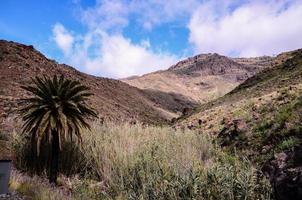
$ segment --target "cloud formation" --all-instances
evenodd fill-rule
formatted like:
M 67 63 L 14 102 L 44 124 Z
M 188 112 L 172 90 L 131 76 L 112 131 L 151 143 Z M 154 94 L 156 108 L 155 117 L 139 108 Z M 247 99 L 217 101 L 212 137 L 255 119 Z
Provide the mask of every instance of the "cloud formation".
M 87 9 L 81 9 L 82 22 L 90 27 L 96 27 L 104 29 L 119 28 L 123 28 L 128 25 L 130 16 L 137 23 L 142 27 L 147 30 L 151 30 L 154 26 L 169 22 L 182 21 L 190 16 L 190 14 L 199 4 L 199 0 L 164 0 L 166 1 L 158 0 L 114 0 L 97 0 L 95 6 Z
M 199 5 L 199 1 L 197 0 L 147 0 L 143 1 L 139 0 L 132 0 L 130 3 L 129 10 L 136 15 L 137 20 L 140 25 L 147 30 L 152 30 L 153 27 L 159 25 L 166 23 L 173 22 L 186 22 L 187 18 L 189 17 L 191 12 Z
M 72 50 L 72 46 L 74 41 L 74 38 L 71 33 L 66 30 L 62 24 L 58 23 L 54 25 L 53 30 L 54 39 L 59 48 L 63 51 L 64 55 L 68 55 L 70 54 Z
M 65 56 L 64 61 L 85 71 L 97 75 L 118 78 L 134 75 L 139 75 L 161 69 L 165 69 L 181 58 L 161 49 L 154 47 L 162 44 L 151 44 L 147 37 L 140 39 L 135 31 L 139 30 L 143 33 L 147 34 L 152 31 L 156 31 L 159 26 L 175 26 L 190 32 L 187 41 L 174 41 L 188 43 L 188 49 L 194 49 L 194 54 L 214 52 L 229 56 L 243 56 L 247 57 L 254 56 L 270 55 L 302 47 L 302 23 L 298 20 L 302 19 L 302 7 L 301 0 L 226 0 L 222 1 L 218 0 L 168 0 L 164 1 L 160 0 L 97 0 L 94 6 L 86 8 L 81 7 L 80 1 L 77 1 L 79 7 L 77 15 L 87 32 L 83 34 L 71 32 L 58 22 L 53 28 L 53 34 L 54 40 Z M 127 38 L 123 31 L 130 26 L 135 28 Z
M 119 29 L 123 28 L 128 25 L 128 20 L 129 8 L 128 4 L 124 1 L 120 0 L 98 0 L 95 5 L 96 6 L 85 9 L 81 9 L 81 14 L 80 12 L 81 20 L 82 22 L 91 29 L 96 29 L 96 28 L 105 30 L 116 29 L 121 30 Z
M 88 73 L 107 77 L 122 78 L 134 75 L 140 75 L 162 69 L 169 67 L 178 60 L 176 56 L 165 52 L 155 52 L 150 48 L 150 44 L 148 40 L 142 40 L 139 44 L 135 44 L 129 39 L 120 34 L 112 34 L 110 35 L 105 31 L 98 29 L 88 31 L 84 36 L 78 36 L 73 48 L 72 48 L 71 44 L 66 46 L 62 39 L 60 40 L 55 40 L 57 44 L 65 52 L 65 58 L 68 63 L 74 66 L 83 66 L 85 71 Z M 64 31 L 57 31 L 56 25 L 53 30 L 54 38 L 63 38 L 67 35 L 66 29 L 59 23 L 60 30 L 66 30 Z
M 188 0 L 185 4 L 178 0 L 176 2 L 169 0 L 165 2 L 157 0 L 140 1 L 136 0 L 129 1 L 119 0 L 98 0 L 94 6 L 84 9 L 80 7 L 80 20 L 87 28 L 87 32 L 82 35 L 72 35 L 62 24 L 58 23 L 53 27 L 53 36 L 55 41 L 58 46 L 64 53 L 64 61 L 76 67 L 84 69 L 85 72 L 97 75 L 116 78 L 121 78 L 134 75 L 140 75 L 158 70 L 165 69 L 175 63 L 179 58 L 171 53 L 158 49 L 154 49 L 148 39 L 142 39 L 139 43 L 135 43 L 130 39 L 126 37 L 122 34 L 122 30 L 128 25 L 130 16 L 135 18 L 137 23 L 142 27 L 146 29 L 151 30 L 153 26 L 168 21 L 175 20 L 180 13 L 175 11 L 187 12 L 190 6 L 194 5 L 195 0 Z M 170 4 L 174 10 L 167 8 Z M 162 12 L 157 11 L 162 10 Z
M 230 3 L 221 6 L 220 1 L 211 1 L 200 5 L 194 12 L 190 20 L 188 27 L 190 31 L 190 41 L 194 46 L 196 53 L 205 52 L 215 52 L 227 55 L 252 56 L 270 55 L 293 49 L 301 48 L 302 44 L 302 24 L 300 20 L 302 19 L 302 5 L 300 0 L 294 1 L 279 1 L 275 0 L 267 1 L 256 1 L 248 2 L 239 6 L 232 10 L 232 4 Z
M 158 70 L 165 68 L 171 65 L 176 62 L 176 58 L 172 55 L 165 53 L 158 52 L 156 53 L 149 49 L 149 44 L 146 44 L 146 41 L 141 41 L 141 44 L 133 44 L 130 39 L 125 38 L 121 35 L 111 35 L 103 34 L 102 39 L 102 44 L 100 50 L 100 54 L 101 56 L 91 60 L 87 65 L 89 71 L 94 73 L 99 71 L 100 67 L 104 67 L 108 66 L 108 69 L 106 69 L 110 74 L 119 77 L 125 77 L 136 74 L 140 74 L 139 75 Z

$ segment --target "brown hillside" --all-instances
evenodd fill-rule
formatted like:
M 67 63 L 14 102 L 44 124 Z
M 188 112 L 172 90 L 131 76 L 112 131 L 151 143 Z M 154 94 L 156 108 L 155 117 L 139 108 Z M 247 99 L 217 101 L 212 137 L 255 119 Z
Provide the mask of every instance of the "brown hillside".
M 65 77 L 76 79 L 89 86 L 95 95 L 92 97 L 91 102 L 98 112 L 100 116 L 108 119 L 117 121 L 124 120 L 138 120 L 149 123 L 165 123 L 168 119 L 172 117 L 170 111 L 165 111 L 165 106 L 150 100 L 149 96 L 139 89 L 133 87 L 118 80 L 96 77 L 82 73 L 71 67 L 63 64 L 59 64 L 55 61 L 47 58 L 31 46 L 22 45 L 17 43 L 0 40 L 0 123 L 1 129 L 6 128 L 11 128 L 15 126 L 14 122 L 15 112 L 18 107 L 17 103 L 19 99 L 24 97 L 25 93 L 19 86 L 30 83 L 31 77 L 45 75 L 50 76 L 63 74 Z M 174 105 L 171 109 L 175 109 L 178 105 Z
M 191 100 L 201 103 L 205 103 L 229 92 L 242 82 L 264 68 L 273 65 L 274 57 L 244 58 L 240 58 L 234 59 L 216 54 L 202 54 L 195 56 L 179 62 L 171 67 L 167 70 L 152 73 L 141 76 L 137 76 L 124 79 L 122 81 L 139 88 L 149 91 L 156 91 L 167 92 L 177 94 L 181 94 Z

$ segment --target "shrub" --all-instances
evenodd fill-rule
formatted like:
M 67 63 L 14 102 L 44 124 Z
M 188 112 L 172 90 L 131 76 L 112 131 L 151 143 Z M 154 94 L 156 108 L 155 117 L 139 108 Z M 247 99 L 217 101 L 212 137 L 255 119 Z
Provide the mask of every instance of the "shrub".
M 284 140 L 279 144 L 277 148 L 280 150 L 292 150 L 295 146 L 299 146 L 301 143 L 300 139 L 299 139 L 295 137 L 290 137 Z

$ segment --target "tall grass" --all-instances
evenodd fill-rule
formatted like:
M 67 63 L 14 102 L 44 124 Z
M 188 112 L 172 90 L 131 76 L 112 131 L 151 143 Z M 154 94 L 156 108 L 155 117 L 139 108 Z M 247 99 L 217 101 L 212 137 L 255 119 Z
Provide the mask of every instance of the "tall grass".
M 71 197 L 64 193 L 64 191 L 53 187 L 44 180 L 37 176 L 32 177 L 22 174 L 15 170 L 12 170 L 11 174 L 10 183 L 10 190 L 12 190 L 19 194 L 20 198 L 20 199 L 41 200 L 71 200 Z
M 84 134 L 83 153 L 87 161 L 102 182 L 103 190 L 99 195 L 103 197 L 125 199 L 270 199 L 270 188 L 268 182 L 257 175 L 257 172 L 247 160 L 241 160 L 223 153 L 213 142 L 210 136 L 197 134 L 196 132 L 189 130 L 177 130 L 167 127 L 142 127 L 140 124 L 132 126 L 125 124 L 117 126 L 114 124 L 106 124 L 103 126 L 94 125 L 92 131 Z
M 228 155 L 220 150 L 215 144 L 210 136 L 199 134 L 190 130 L 177 130 L 167 127 L 145 127 L 139 124 L 135 125 L 121 124 L 123 125 L 116 125 L 112 123 L 105 124 L 101 126 L 96 123 L 92 126 L 92 130 L 84 132 L 83 137 L 83 143 L 76 155 L 81 158 L 80 166 L 82 166 L 78 172 L 83 177 L 72 186 L 73 190 L 74 198 L 83 199 L 271 199 L 271 190 L 269 184 L 251 164 L 249 161 Z M 68 166 L 77 165 L 75 162 L 64 165 Z
M 201 137 L 194 132 L 189 130 L 183 131 L 176 131 L 170 128 L 164 127 L 149 127 L 145 128 L 140 125 L 132 125 L 125 124 L 118 126 L 111 124 L 107 124 L 103 126 L 94 126 L 91 132 L 83 134 L 83 154 L 91 164 L 102 180 L 110 182 L 115 175 L 120 174 L 125 166 L 130 166 L 134 164 L 136 160 L 149 155 L 151 158 L 158 159 L 165 163 L 171 168 L 180 173 L 190 169 L 195 162 L 203 162 L 209 159 L 213 151 L 213 145 L 209 141 L 207 136 Z

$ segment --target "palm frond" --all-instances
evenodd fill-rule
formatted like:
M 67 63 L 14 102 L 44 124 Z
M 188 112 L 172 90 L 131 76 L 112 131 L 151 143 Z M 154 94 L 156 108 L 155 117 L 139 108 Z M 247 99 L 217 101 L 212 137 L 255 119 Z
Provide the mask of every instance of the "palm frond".
M 72 140 L 72 135 L 75 135 L 81 144 L 82 139 L 81 134 L 81 130 L 84 128 L 91 128 L 87 120 L 90 117 L 97 117 L 97 114 L 86 102 L 92 94 L 87 86 L 82 85 L 80 82 L 64 78 L 64 76 L 49 78 L 45 76 L 43 77 L 36 77 L 32 79 L 32 85 L 22 86 L 22 88 L 31 94 L 31 97 L 22 100 L 26 105 L 19 110 L 24 122 L 22 129 L 22 133 L 27 133 L 31 135 L 32 141 L 36 141 L 37 151 L 39 154 L 40 142 L 48 140 L 50 143 L 53 139 L 52 134 L 56 133 L 59 137 L 59 147 L 61 150 L 62 139 L 68 140 L 68 135 Z

